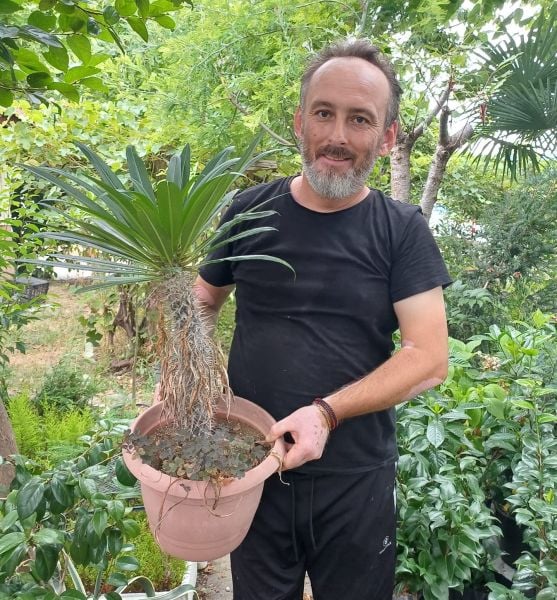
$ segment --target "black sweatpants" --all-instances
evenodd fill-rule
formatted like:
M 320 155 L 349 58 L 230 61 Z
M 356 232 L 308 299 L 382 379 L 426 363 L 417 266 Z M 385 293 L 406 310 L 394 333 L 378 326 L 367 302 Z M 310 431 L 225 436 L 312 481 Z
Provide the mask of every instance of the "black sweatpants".
M 395 530 L 396 526 L 394 493 L 395 465 L 391 464 L 362 474 L 352 475 L 326 475 L 312 476 L 285 472 L 282 477 L 289 485 L 280 482 L 277 474 L 266 481 L 261 502 L 247 537 L 231 555 L 234 600 L 301 600 L 306 570 L 311 581 L 314 600 L 392 600 L 396 554 Z

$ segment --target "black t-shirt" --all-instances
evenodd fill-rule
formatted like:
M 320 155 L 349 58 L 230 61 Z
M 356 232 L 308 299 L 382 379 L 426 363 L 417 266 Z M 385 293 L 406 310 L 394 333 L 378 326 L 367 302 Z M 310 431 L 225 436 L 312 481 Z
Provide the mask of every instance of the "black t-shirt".
M 229 261 L 202 266 L 200 273 L 204 280 L 215 286 L 236 285 L 236 326 L 229 358 L 230 385 L 235 394 L 259 404 L 279 420 L 318 397 L 323 397 L 364 376 L 388 359 L 393 349 L 392 334 L 399 327 L 392 303 L 450 282 L 450 278 L 427 224 L 418 207 L 395 201 L 374 190 L 361 202 L 346 209 L 330 213 L 315 212 L 298 204 L 290 193 L 290 177 L 254 187 L 238 195 L 225 215 L 224 220 L 267 201 L 261 210 L 274 210 L 277 214 L 240 225 L 242 229 L 271 225 L 277 230 L 237 240 L 214 252 L 209 258 L 259 254 L 271 255 L 287 261 L 295 271 L 295 275 L 283 265 L 261 260 Z M 397 459 L 394 408 L 346 420 L 331 435 L 321 459 L 307 463 L 299 470 L 308 473 L 366 471 Z

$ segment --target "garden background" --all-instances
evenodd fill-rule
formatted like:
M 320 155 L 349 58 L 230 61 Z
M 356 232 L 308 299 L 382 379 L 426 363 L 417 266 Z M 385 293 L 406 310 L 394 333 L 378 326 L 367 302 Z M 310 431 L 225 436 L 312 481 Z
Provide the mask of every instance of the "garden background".
M 200 169 L 217 150 L 232 145 L 243 150 L 261 127 L 266 132 L 260 148 L 275 150 L 249 171 L 241 186 L 295 173 L 301 167 L 291 121 L 297 103 L 299 76 L 306 60 L 325 43 L 347 35 L 366 36 L 392 57 L 404 87 L 399 138 L 390 158 L 378 161 L 371 181 L 398 199 L 420 204 L 435 234 L 455 283 L 446 291 L 451 357 L 449 376 L 443 385 L 398 408 L 399 461 L 398 486 L 399 528 L 397 594 L 429 600 L 482 597 L 492 600 L 557 597 L 557 444 L 555 440 L 557 397 L 557 191 L 555 166 L 557 134 L 557 10 L 549 0 L 524 4 L 496 0 L 322 1 L 221 0 L 189 2 L 178 0 L 0 0 L 0 427 L 0 455 L 20 452 L 15 468 L 0 466 L 4 490 L 15 475 L 15 489 L 37 480 L 35 509 L 28 515 L 9 497 L 0 504 L 0 592 L 14 598 L 30 584 L 55 598 L 64 593 L 51 583 L 59 551 L 68 550 L 88 587 L 76 598 L 110 592 L 138 570 L 166 588 L 179 585 L 182 567 L 155 555 L 135 498 L 117 458 L 122 431 L 141 407 L 150 404 L 157 375 L 151 300 L 141 284 L 74 295 L 74 288 L 88 284 L 82 273 L 70 271 L 71 283 L 55 278 L 52 270 L 14 261 L 42 257 L 61 249 L 41 232 L 61 226 L 65 220 L 56 208 L 79 220 L 79 209 L 65 205 L 63 192 L 22 169 L 22 164 L 81 170 L 88 168 L 75 142 L 86 143 L 126 180 L 126 146 L 134 145 L 155 180 L 165 173 L 172 153 L 190 143 L 193 161 Z M 226 305 L 217 333 L 226 351 L 233 331 L 234 299 Z M 51 282 L 48 294 L 35 296 L 30 276 Z M 97 553 L 79 543 L 87 536 L 96 538 Z M 45 528 L 45 513 L 61 517 Z

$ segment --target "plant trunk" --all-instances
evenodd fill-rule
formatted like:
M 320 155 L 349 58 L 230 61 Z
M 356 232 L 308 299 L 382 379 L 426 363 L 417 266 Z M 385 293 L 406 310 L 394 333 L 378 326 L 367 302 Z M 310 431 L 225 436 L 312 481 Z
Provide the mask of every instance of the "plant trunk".
M 5 457 L 17 453 L 18 450 L 10 420 L 5 407 L 4 402 L 0 399 L 0 456 Z M 11 465 L 5 464 L 0 465 L 0 497 L 7 492 L 15 474 L 14 469 Z
M 410 202 L 411 181 L 410 166 L 410 157 L 414 142 L 409 136 L 405 136 L 406 139 L 398 142 L 391 151 L 391 197 L 396 200 L 403 202 Z
M 186 275 L 167 281 L 158 292 L 166 304 L 166 314 L 162 314 L 159 323 L 161 350 L 160 398 L 165 402 L 163 418 L 177 424 L 196 435 L 202 435 L 210 432 L 213 426 L 213 416 L 217 402 L 224 397 L 229 402 L 231 395 L 223 357 L 217 344 L 212 337 L 212 328 L 197 303 L 193 289 L 193 276 Z
M 422 195 L 420 205 L 424 216 L 429 224 L 434 205 L 437 200 L 438 194 L 446 169 L 447 164 L 451 155 L 443 146 L 438 145 L 432 161 Z

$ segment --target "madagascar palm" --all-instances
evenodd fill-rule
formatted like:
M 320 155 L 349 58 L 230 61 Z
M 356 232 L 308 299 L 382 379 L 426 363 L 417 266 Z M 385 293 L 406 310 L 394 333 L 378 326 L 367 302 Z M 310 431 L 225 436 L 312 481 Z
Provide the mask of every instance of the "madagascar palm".
M 539 171 L 541 160 L 546 157 L 555 158 L 557 151 L 557 29 L 555 25 L 557 6 L 547 12 L 542 11 L 526 35 L 514 36 L 508 32 L 498 44 L 488 43 L 482 53 L 483 67 L 489 75 L 495 89 L 487 101 L 485 117 L 481 126 L 476 130 L 487 160 L 494 159 L 496 168 L 502 166 L 504 172 L 516 179 L 517 173 L 524 174 L 530 166 Z
M 227 148 L 216 155 L 199 174 L 190 172 L 190 150 L 188 146 L 170 159 L 165 179 L 153 186 L 146 168 L 133 147 L 127 148 L 127 162 L 131 185 L 127 186 L 98 155 L 85 145 L 78 145 L 96 172 L 95 176 L 60 169 L 26 166 L 27 170 L 61 188 L 68 195 L 67 208 L 77 207 L 85 217 L 74 217 L 66 210 L 55 208 L 71 225 L 67 230 L 40 234 L 45 237 L 98 251 L 98 256 L 51 254 L 50 264 L 66 267 L 77 266 L 105 275 L 93 287 L 121 284 L 149 283 L 161 308 L 159 322 L 159 349 L 161 361 L 160 395 L 165 404 L 166 417 L 196 433 L 207 432 L 211 426 L 215 403 L 228 389 L 226 375 L 218 348 L 212 340 L 209 327 L 196 305 L 192 287 L 196 273 L 208 252 L 236 239 L 261 234 L 274 228 L 264 226 L 248 228 L 238 232 L 233 228 L 240 223 L 271 215 L 273 211 L 253 210 L 242 213 L 216 229 L 214 221 L 235 192 L 229 188 L 256 159 L 252 157 L 257 138 L 242 157 L 233 157 L 233 148 Z M 278 258 L 259 255 L 229 257 L 223 260 L 265 259 L 288 265 Z

